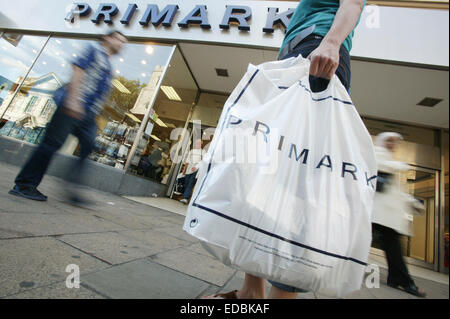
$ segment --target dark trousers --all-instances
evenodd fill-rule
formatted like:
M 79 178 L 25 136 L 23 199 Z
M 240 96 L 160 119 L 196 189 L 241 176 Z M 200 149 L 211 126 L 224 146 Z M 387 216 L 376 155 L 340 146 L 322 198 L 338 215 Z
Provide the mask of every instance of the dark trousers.
M 396 231 L 390 228 L 386 227 L 382 225 L 373 223 L 372 226 L 374 235 L 379 237 L 379 240 L 381 244 L 381 247 L 385 252 L 388 264 L 388 275 L 387 282 L 399 285 L 408 285 L 413 282 L 410 276 L 402 255 L 402 251 L 401 247 L 400 236 Z
M 339 53 L 340 57 L 339 61 L 339 65 L 336 71 L 336 74 L 346 89 L 350 91 L 351 74 L 350 63 L 350 57 L 349 52 L 341 45 Z M 315 38 L 306 39 L 299 44 L 295 49 L 290 52 L 284 57 L 281 59 L 286 59 L 292 57 L 296 57 L 301 54 L 303 58 L 307 58 L 311 52 L 315 50 L 320 44 L 322 39 L 319 35 Z M 312 76 L 311 75 L 309 79 L 312 92 L 319 92 L 325 90 L 329 84 L 329 80 Z
M 85 160 L 92 151 L 94 146 L 94 142 L 96 134 L 96 129 L 95 114 L 88 112 L 83 120 L 77 120 L 70 117 L 63 113 L 62 109 L 58 108 L 53 116 L 47 128 L 46 133 L 42 142 L 35 150 L 18 175 L 15 180 L 16 186 L 28 188 L 37 188 L 46 172 L 54 154 L 64 143 L 69 135 L 72 134 L 78 138 L 81 147 L 80 151 L 79 158 L 74 165 L 69 171 L 67 175 L 67 180 L 74 183 L 80 183 Z
M 151 164 L 148 158 L 148 156 L 143 156 L 140 161 L 138 165 L 138 169 L 142 169 L 143 176 L 151 178 L 155 178 L 155 171 L 158 167 Z
M 185 176 L 185 189 L 183 195 L 183 199 L 189 199 L 189 197 L 190 197 L 196 182 L 196 176 L 197 172 L 191 174 L 189 174 Z

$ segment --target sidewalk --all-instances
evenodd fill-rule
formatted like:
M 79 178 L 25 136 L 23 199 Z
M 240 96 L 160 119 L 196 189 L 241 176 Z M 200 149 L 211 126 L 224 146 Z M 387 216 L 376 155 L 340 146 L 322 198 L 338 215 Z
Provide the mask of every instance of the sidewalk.
M 87 188 L 82 189 L 86 197 L 96 203 L 89 211 L 69 205 L 60 200 L 62 180 L 49 176 L 45 177 L 40 190 L 49 196 L 48 202 L 36 202 L 9 195 L 8 191 L 13 185 L 13 180 L 18 171 L 17 167 L 0 162 L 0 298 L 76 298 L 99 299 L 109 298 L 182 299 L 194 299 L 206 294 L 237 289 L 242 285 L 244 276 L 242 272 L 226 267 L 203 250 L 198 240 L 186 234 L 182 229 L 184 216 L 114 195 Z M 449 299 L 448 276 L 424 270 L 412 272 L 417 285 L 428 293 L 428 298 Z M 386 286 L 386 270 L 380 261 L 381 288 L 364 288 L 345 298 L 370 299 L 409 299 L 415 297 Z M 66 267 L 72 264 L 79 266 L 81 284 L 79 289 L 68 289 L 65 283 L 67 276 Z M 327 297 L 312 293 L 299 294 L 299 299 L 323 299 Z

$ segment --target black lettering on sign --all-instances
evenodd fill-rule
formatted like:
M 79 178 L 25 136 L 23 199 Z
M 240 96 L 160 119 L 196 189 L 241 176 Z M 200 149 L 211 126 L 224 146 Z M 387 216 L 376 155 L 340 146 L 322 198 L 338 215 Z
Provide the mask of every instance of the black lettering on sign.
M 178 5 L 168 5 L 160 12 L 157 5 L 148 5 L 146 10 L 139 23 L 144 26 L 147 26 L 150 21 L 155 27 L 161 24 L 166 27 L 170 27 L 171 26 L 177 12 L 179 8 Z
M 238 22 L 238 29 L 245 31 L 250 31 L 250 27 L 247 22 L 252 17 L 252 11 L 250 7 L 244 6 L 235 6 L 227 5 L 225 14 L 221 24 L 218 26 L 222 29 L 229 29 L 231 22 Z
M 178 25 L 182 28 L 188 28 L 190 24 L 200 24 L 200 27 L 204 29 L 211 29 L 211 26 L 208 21 L 207 14 L 207 9 L 206 5 L 197 5 Z

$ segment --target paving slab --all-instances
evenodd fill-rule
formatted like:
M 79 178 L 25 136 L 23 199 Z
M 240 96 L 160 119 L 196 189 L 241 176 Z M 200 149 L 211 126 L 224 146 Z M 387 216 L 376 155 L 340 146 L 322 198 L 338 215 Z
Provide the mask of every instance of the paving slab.
M 129 237 L 148 246 L 152 248 L 155 254 L 161 252 L 191 245 L 191 242 L 181 240 L 177 238 L 156 230 L 152 229 L 148 230 L 136 230 L 122 231 L 118 233 L 124 236 Z
M 372 293 L 373 290 L 379 288 L 372 288 L 362 287 L 361 289 L 353 292 L 343 297 L 342 299 L 374 299 L 375 297 Z
M 413 277 L 414 280 L 416 285 L 420 288 L 424 290 L 427 294 L 426 298 L 429 299 L 449 299 L 449 285 L 440 283 L 416 277 Z
M 18 293 L 66 279 L 69 273 L 66 273 L 66 267 L 70 264 L 75 264 L 79 266 L 80 274 L 91 272 L 97 270 L 106 268 L 108 265 L 53 238 L 27 238 L 25 239 L 16 239 L 2 240 L 0 247 L 0 297 Z
M 112 265 L 123 263 L 137 259 L 146 257 L 154 254 L 160 250 L 157 248 L 146 245 L 140 241 L 128 236 L 122 235 L 116 232 L 110 232 L 106 233 L 81 234 L 77 235 L 64 235 L 58 239 L 88 254 L 96 257 Z
M 28 290 L 14 295 L 9 296 L 3 299 L 105 299 L 105 297 L 95 292 L 80 285 L 79 288 L 67 288 L 65 281 L 64 282 L 60 282 L 46 286 Z
M 185 247 L 185 249 L 189 250 L 204 256 L 212 258 L 216 258 L 214 256 L 207 251 L 203 247 L 201 242 L 197 242 L 199 243 L 190 244 L 189 246 Z
M 151 257 L 151 260 L 155 262 L 181 272 L 215 285 L 222 286 L 233 276 L 235 270 L 226 266 L 218 260 L 182 248 L 178 248 L 165 253 L 161 253 Z
M 188 241 L 194 243 L 199 243 L 200 241 L 183 230 L 181 225 L 171 225 L 167 226 L 159 227 L 157 229 L 162 232 L 164 232 L 181 240 Z
M 27 233 L 36 236 L 43 236 L 80 233 L 99 232 L 125 230 L 127 229 L 124 227 L 86 214 L 80 215 L 68 213 L 62 213 L 57 215 L 44 213 L 37 214 L 0 213 L 0 225 L 9 225 L 1 227 L 10 231 L 14 231 L 20 233 Z
M 208 288 L 209 284 L 203 281 L 190 276 L 155 263 L 147 259 L 144 259 L 120 265 L 101 271 L 90 274 L 81 278 L 83 285 L 106 296 L 117 299 L 193 299 L 199 295 Z
M 150 229 L 154 225 L 150 222 L 146 221 L 146 219 L 138 216 L 136 216 L 132 213 L 124 212 L 115 212 L 95 211 L 94 215 L 104 220 L 121 226 L 127 229 Z

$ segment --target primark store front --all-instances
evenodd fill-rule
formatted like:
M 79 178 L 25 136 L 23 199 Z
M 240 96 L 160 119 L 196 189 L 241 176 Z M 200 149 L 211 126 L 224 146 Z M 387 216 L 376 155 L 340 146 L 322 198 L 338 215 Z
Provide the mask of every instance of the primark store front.
M 113 28 L 124 33 L 130 42 L 119 55 L 112 58 L 114 73 L 111 93 L 99 118 L 95 152 L 90 155 L 88 186 L 122 195 L 173 197 L 176 178 L 183 166 L 181 161 L 188 151 L 195 130 L 199 130 L 206 146 L 212 137 L 225 101 L 244 73 L 249 63 L 258 64 L 275 59 L 297 1 L 242 1 L 194 0 L 172 1 L 85 0 L 79 3 L 68 0 L 17 0 L 0 6 L 0 161 L 20 166 L 35 145 L 41 141 L 47 125 L 56 107 L 51 94 L 71 78 L 71 62 L 84 46 L 99 39 L 100 35 Z M 448 274 L 448 233 L 449 213 L 448 198 L 449 92 L 448 1 L 368 1 L 356 31 L 352 52 L 352 98 L 372 137 L 383 131 L 395 131 L 405 137 L 395 157 L 410 164 L 412 169 L 402 175 L 402 181 L 411 194 L 424 203 L 426 211 L 413 219 L 414 237 L 404 237 L 404 253 L 409 263 Z M 78 155 L 78 140 L 70 136 L 50 168 L 50 174 L 59 176 L 65 164 Z M 149 154 L 158 154 L 157 169 L 150 172 L 144 170 L 142 164 Z M 372 254 L 381 253 L 374 241 Z

